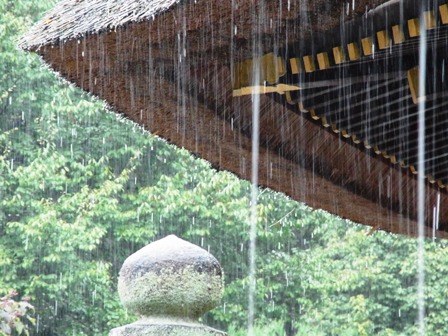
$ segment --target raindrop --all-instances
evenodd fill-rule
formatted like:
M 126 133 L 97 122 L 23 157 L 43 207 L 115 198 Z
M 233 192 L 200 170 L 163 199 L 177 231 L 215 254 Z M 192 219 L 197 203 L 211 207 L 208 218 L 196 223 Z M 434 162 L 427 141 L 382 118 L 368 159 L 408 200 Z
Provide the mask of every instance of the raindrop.
M 436 220 L 435 225 L 437 231 L 439 228 L 440 209 L 440 205 L 441 197 L 440 191 L 438 191 L 437 195 L 436 212 Z
M 96 295 L 96 288 L 92 293 L 92 305 L 96 304 L 95 303 Z
M 445 75 L 445 60 L 443 60 L 442 63 L 442 78 L 441 76 L 442 80 L 442 83 L 444 83 Z

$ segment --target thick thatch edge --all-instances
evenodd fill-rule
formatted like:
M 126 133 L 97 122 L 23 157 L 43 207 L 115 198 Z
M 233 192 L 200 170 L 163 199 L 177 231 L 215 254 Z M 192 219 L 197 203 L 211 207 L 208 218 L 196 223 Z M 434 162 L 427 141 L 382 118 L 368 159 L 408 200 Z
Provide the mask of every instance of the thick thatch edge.
M 65 0 L 57 3 L 55 7 L 46 13 L 43 18 L 32 26 L 27 33 L 18 41 L 18 47 L 27 51 L 35 51 L 44 45 L 55 45 L 59 43 L 64 43 L 69 40 L 80 38 L 87 34 L 97 34 L 104 31 L 111 31 L 128 24 L 151 20 L 176 6 L 190 0 L 140 0 L 126 1 L 126 6 L 130 7 L 126 12 L 123 8 L 124 0 Z

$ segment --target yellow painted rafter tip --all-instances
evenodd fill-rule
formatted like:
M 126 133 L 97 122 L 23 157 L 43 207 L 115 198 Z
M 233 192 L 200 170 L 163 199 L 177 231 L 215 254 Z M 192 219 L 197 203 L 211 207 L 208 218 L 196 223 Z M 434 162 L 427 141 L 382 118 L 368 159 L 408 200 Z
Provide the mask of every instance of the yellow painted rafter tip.
M 321 52 L 323 53 L 318 53 L 317 56 L 318 65 L 320 70 L 325 70 L 329 68 L 330 68 L 330 61 L 327 52 Z
M 302 72 L 302 67 L 299 58 L 291 58 L 290 61 L 291 70 L 292 74 L 298 74 Z
M 309 109 L 309 112 L 312 118 L 312 119 L 317 120 L 321 119 L 320 118 L 316 113 L 314 109 Z
M 344 50 L 342 46 L 338 46 L 333 48 L 333 55 L 335 64 L 337 64 L 338 65 L 343 63 L 346 62 L 346 58 Z
M 373 54 L 374 50 L 372 49 L 374 48 L 373 43 L 373 39 L 370 37 L 366 37 L 361 40 L 363 52 L 365 56 L 369 56 Z
M 325 126 L 323 127 L 327 128 L 331 125 L 327 122 L 327 120 L 325 116 L 321 118 L 322 126 Z
M 356 144 L 362 143 L 361 142 L 361 141 L 354 133 L 352 136 L 352 141 Z
M 437 24 L 436 16 L 434 12 L 432 11 L 426 11 L 424 14 L 424 19 L 425 27 L 428 31 L 429 30 L 436 28 Z
M 303 113 L 307 113 L 310 112 L 306 109 L 301 101 L 299 101 L 298 104 L 299 111 Z
M 316 69 L 314 58 L 314 56 L 312 55 L 306 55 L 308 56 L 304 56 L 303 59 L 305 70 L 305 72 L 310 73 L 315 71 Z
M 400 160 L 399 163 L 400 167 L 402 168 L 406 168 L 409 166 L 402 160 Z
M 377 145 L 375 145 L 371 148 L 373 148 L 374 152 L 378 155 L 382 154 L 382 152 Z
M 331 124 L 331 128 L 333 132 L 337 134 L 340 133 L 339 129 L 338 129 L 336 124 L 332 123 L 334 124 Z
M 405 38 L 404 33 L 401 26 L 397 25 L 396 25 L 392 27 L 393 39 L 394 43 L 396 44 L 400 44 L 404 42 L 405 42 Z
M 417 18 L 412 19 L 408 20 L 408 24 L 409 36 L 412 37 L 418 37 L 420 34 L 420 20 Z
M 448 4 L 444 4 L 439 6 L 439 10 L 441 18 L 442 24 L 448 24 Z
M 379 49 L 386 49 L 390 47 L 391 41 L 388 33 L 385 29 L 381 31 L 376 32 Z
M 344 138 L 349 138 L 352 136 L 346 131 L 348 130 L 343 129 L 345 130 L 341 130 L 341 133 Z
M 350 60 L 353 61 L 359 60 L 361 56 L 358 44 L 356 42 L 352 42 L 347 45 L 347 48 Z

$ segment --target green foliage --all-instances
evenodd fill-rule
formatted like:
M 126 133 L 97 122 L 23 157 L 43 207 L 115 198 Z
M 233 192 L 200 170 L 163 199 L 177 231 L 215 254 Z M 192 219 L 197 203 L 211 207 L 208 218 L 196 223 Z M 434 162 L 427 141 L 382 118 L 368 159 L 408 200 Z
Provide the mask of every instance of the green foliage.
M 120 305 L 116 291 L 118 270 L 126 257 L 149 242 L 172 233 L 208 249 L 222 262 L 227 280 L 223 304 L 203 318 L 207 323 L 229 331 L 230 335 L 245 335 L 248 280 L 247 251 L 249 245 L 250 185 L 229 173 L 215 171 L 205 162 L 142 131 L 132 123 L 124 121 L 104 109 L 101 103 L 72 87 L 64 85 L 33 56 L 15 49 L 16 40 L 42 12 L 53 5 L 55 1 L 0 0 L 0 291 L 5 293 L 14 288 L 32 297 L 37 316 L 36 325 L 30 327 L 34 335 L 106 335 L 110 329 L 133 320 Z M 257 335 L 414 335 L 416 314 L 416 240 L 378 232 L 370 234 L 368 229 L 295 202 L 280 194 L 263 189 L 258 196 L 257 287 Z M 448 335 L 448 265 L 442 261 L 448 257 L 446 242 L 426 242 L 426 274 L 427 330 L 430 335 Z
M 283 322 L 281 321 L 272 321 L 268 324 L 270 325 L 255 326 L 253 331 L 255 336 L 267 336 L 265 335 L 274 336 L 280 336 L 284 335 Z M 228 331 L 228 335 L 237 336 L 245 336 L 247 335 L 247 331 L 245 328 L 241 329 L 237 329 L 236 330 L 234 326 L 231 326 Z

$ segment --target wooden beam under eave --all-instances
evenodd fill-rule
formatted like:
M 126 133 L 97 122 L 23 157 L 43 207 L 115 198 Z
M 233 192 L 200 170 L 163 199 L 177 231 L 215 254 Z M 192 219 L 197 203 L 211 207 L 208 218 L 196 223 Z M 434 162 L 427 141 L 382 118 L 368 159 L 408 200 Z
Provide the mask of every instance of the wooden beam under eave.
M 406 200 L 392 202 L 402 190 L 394 189 L 392 199 L 383 194 L 378 200 L 373 188 L 390 176 L 391 181 L 402 180 L 409 190 L 415 190 L 415 179 L 349 144 L 323 128 L 320 119 L 315 123 L 302 117 L 297 113 L 265 96 L 261 96 L 262 114 L 270 113 L 272 117 L 262 119 L 277 122 L 268 126 L 274 132 L 261 135 L 265 141 L 260 148 L 260 184 L 286 194 L 313 207 L 323 209 L 342 217 L 388 231 L 415 236 L 417 227 L 413 210 L 414 205 L 411 192 L 402 195 Z M 92 69 L 88 59 L 78 59 L 80 72 L 66 70 L 63 57 L 76 57 L 76 40 L 57 48 L 47 48 L 43 56 L 53 66 L 58 65 L 61 72 L 77 85 L 108 101 L 114 109 L 145 128 L 207 160 L 215 167 L 233 172 L 241 178 L 250 179 L 251 171 L 251 139 L 248 128 L 232 127 L 227 117 L 234 114 L 242 115 L 249 121 L 251 116 L 251 97 L 232 98 L 230 70 L 225 64 L 184 64 L 183 68 L 192 70 L 186 72 L 190 77 L 181 79 L 196 89 L 183 92 L 183 100 L 179 101 L 179 86 L 171 78 L 178 78 L 180 74 L 173 72 L 172 77 L 156 70 L 150 80 L 156 84 L 151 91 L 142 91 L 136 94 L 131 106 L 133 90 L 147 87 L 144 76 L 131 89 L 123 72 L 105 59 L 102 65 L 111 67 L 106 69 Z M 319 167 L 318 172 L 299 159 L 298 151 L 303 151 L 304 155 L 317 160 Z M 429 205 L 437 193 L 437 189 L 425 186 Z M 98 77 L 98 84 L 92 87 L 89 78 L 107 72 L 110 77 Z M 274 135 L 280 147 L 270 148 L 267 140 Z M 396 207 L 395 202 L 402 202 L 403 208 L 409 209 L 409 214 L 400 213 Z M 92 49 L 93 58 L 109 57 L 100 53 L 101 48 Z M 105 43 L 93 35 L 88 37 L 94 45 Z M 442 209 L 448 209 L 447 195 L 442 193 Z M 441 215 L 442 224 L 447 222 L 447 215 L 444 211 Z M 437 231 L 438 237 L 447 237 L 447 232 Z M 120 39 L 132 38 L 124 32 Z M 282 157 L 282 149 L 289 154 Z M 426 234 L 432 234 L 429 226 Z M 278 137 L 287 134 L 284 139 Z M 190 113 L 180 113 L 185 110 Z

